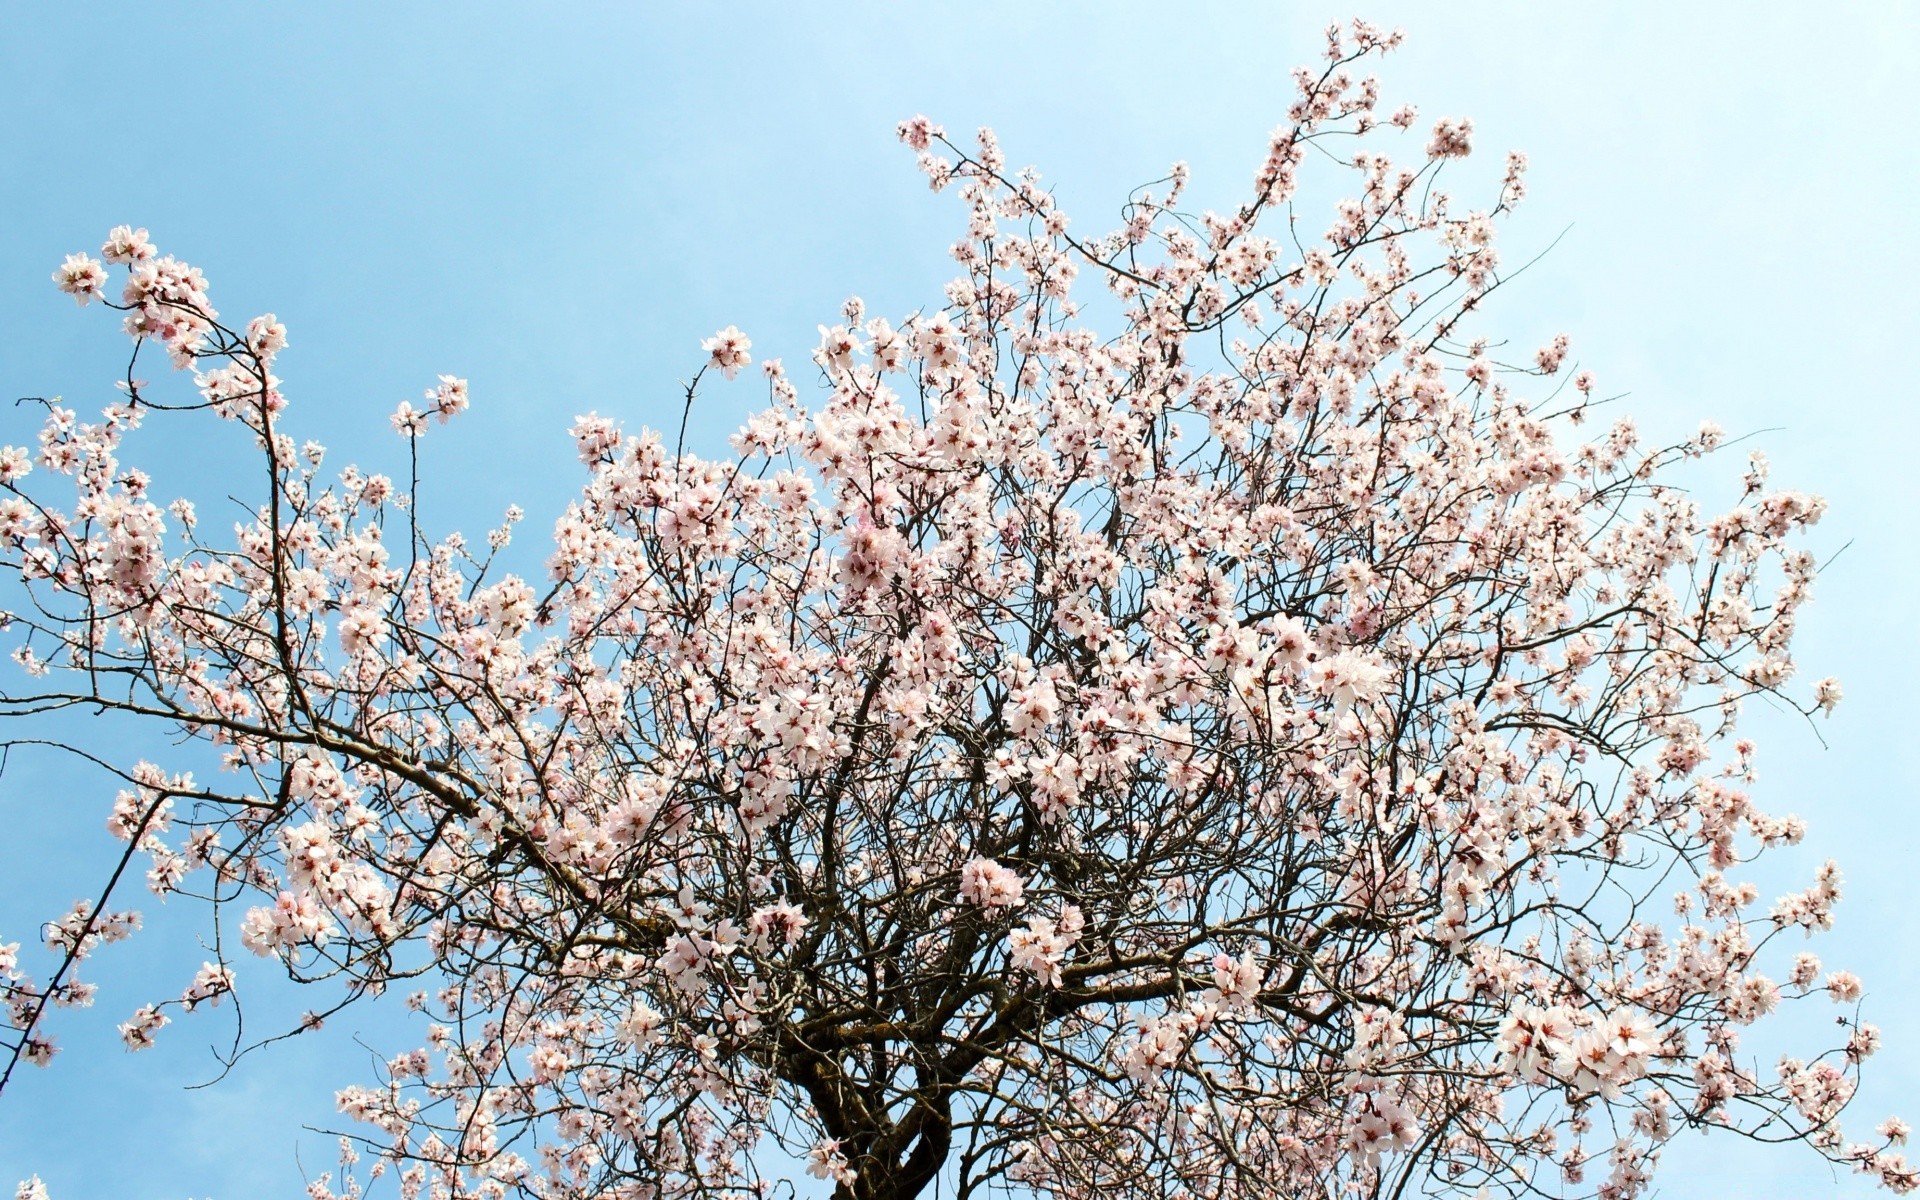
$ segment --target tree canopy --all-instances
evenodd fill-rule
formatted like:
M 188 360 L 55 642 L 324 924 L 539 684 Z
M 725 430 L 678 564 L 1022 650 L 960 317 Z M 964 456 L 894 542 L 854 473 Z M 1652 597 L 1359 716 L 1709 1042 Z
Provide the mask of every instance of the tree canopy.
M 1849 1143 L 1838 1121 L 1879 1034 L 1852 1014 L 1861 983 L 1795 947 L 1833 919 L 1836 867 L 1765 909 L 1744 865 L 1803 829 L 1755 806 L 1740 706 L 1762 695 L 1812 716 L 1840 700 L 1837 682 L 1798 683 L 1789 643 L 1817 565 L 1796 540 L 1824 503 L 1771 485 L 1761 456 L 1717 514 L 1672 482 L 1674 468 L 1722 446 L 1713 425 L 1677 445 L 1645 445 L 1628 418 L 1586 426 L 1604 399 L 1563 338 L 1516 356 L 1478 326 L 1503 273 L 1494 228 L 1525 193 L 1519 154 L 1479 208 L 1443 190 L 1448 166 L 1474 150 L 1471 122 L 1386 112 L 1358 65 L 1398 39 L 1363 23 L 1331 32 L 1237 208 L 1190 213 L 1183 165 L 1130 197 L 1117 230 L 1085 236 L 986 131 L 964 145 L 924 117 L 899 127 L 934 189 L 958 196 L 967 220 L 942 302 L 889 320 L 852 301 L 822 335 L 807 379 L 762 362 L 768 401 L 717 459 L 595 412 L 572 426 L 587 481 L 555 521 L 543 578 L 502 568 L 520 512 L 478 539 L 422 527 L 413 499 L 432 477 L 421 439 L 468 407 L 467 381 L 449 376 L 391 417 L 415 455 L 412 480 L 326 466 L 272 373 L 288 334 L 272 315 L 226 323 L 200 274 L 127 226 L 54 273 L 64 292 L 120 310 L 137 349 L 192 374 L 198 398 L 174 405 L 133 377 L 95 422 L 49 402 L 37 447 L 0 449 L 0 555 L 10 590 L 8 716 L 114 711 L 217 754 L 215 775 L 68 746 L 123 781 L 109 825 L 127 844 L 105 893 L 45 928 L 46 958 L 0 946 L 7 1067 L 52 1058 L 57 1007 L 89 1002 L 95 949 L 135 930 L 126 883 L 202 899 L 248 953 L 354 1000 L 406 993 L 425 1042 L 339 1097 L 358 1132 L 315 1200 L 355 1195 L 386 1174 L 408 1198 L 756 1196 L 777 1190 L 760 1148 L 777 1142 L 851 1200 L 1012 1192 L 1074 1199 L 1541 1193 L 1645 1194 L 1662 1144 L 1689 1125 L 1789 1139 L 1911 1191 L 1900 1122 Z M 254 435 L 256 467 L 230 484 L 255 510 L 229 532 L 153 495 L 129 448 L 145 420 L 236 423 Z M 1784 1002 L 1847 1005 L 1839 1045 L 1763 1069 L 1741 1050 L 1743 1030 Z M 239 985 L 222 959 L 120 1027 L 132 1049 Z M 747 335 L 717 332 L 683 398 L 755 366 Z

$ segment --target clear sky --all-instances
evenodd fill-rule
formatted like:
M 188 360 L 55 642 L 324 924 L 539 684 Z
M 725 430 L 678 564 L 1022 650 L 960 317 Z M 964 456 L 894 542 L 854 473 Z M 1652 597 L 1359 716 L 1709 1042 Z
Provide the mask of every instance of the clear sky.
M 698 340 L 730 322 L 795 363 L 849 293 L 892 315 L 939 300 L 958 208 L 929 192 L 891 130 L 921 110 L 955 130 L 994 125 L 1013 164 L 1037 164 L 1081 228 L 1106 229 L 1126 189 L 1188 159 L 1199 206 L 1237 199 L 1288 101 L 1288 70 L 1317 53 L 1319 27 L 1354 10 L 1309 2 L 904 5 L 381 4 L 5 4 L 0 15 L 0 395 L 64 395 L 85 409 L 107 401 L 126 344 L 98 308 L 78 313 L 47 281 L 63 253 L 96 247 L 111 224 L 147 225 L 162 248 L 203 267 L 228 315 L 275 310 L 293 339 L 279 365 L 305 431 L 374 466 L 400 465 L 384 415 L 446 371 L 471 378 L 474 412 L 428 437 L 428 522 L 480 531 L 516 499 L 541 530 L 579 479 L 565 425 L 588 408 L 655 425 L 677 420 L 676 382 L 699 364 Z M 1920 7 L 1905 5 L 1380 3 L 1360 15 L 1406 28 L 1409 44 L 1379 66 L 1388 100 L 1475 119 L 1487 172 L 1508 146 L 1531 153 L 1530 200 L 1505 234 L 1510 262 L 1566 236 L 1508 297 L 1500 318 L 1528 348 L 1558 330 L 1647 430 L 1676 432 L 1710 416 L 1771 455 L 1777 480 L 1832 499 L 1818 546 L 1837 552 L 1799 639 L 1805 671 L 1842 677 L 1847 701 L 1819 731 L 1757 711 L 1762 806 L 1810 818 L 1809 842 L 1761 877 L 1777 895 L 1831 853 L 1848 872 L 1840 929 L 1811 948 L 1867 979 L 1867 1014 L 1887 1032 L 1855 1117 L 1920 1116 L 1920 889 L 1911 693 L 1920 667 L 1915 345 L 1920 249 L 1911 203 L 1920 182 Z M 97 1008 L 62 1020 L 63 1057 L 0 1100 L 0 1186 L 38 1171 L 59 1200 L 230 1200 L 291 1193 L 332 1155 L 303 1125 L 328 1122 L 333 1088 L 364 1078 L 367 1046 L 399 1050 L 371 1015 L 252 1059 L 205 1091 L 219 1022 L 177 1021 L 157 1051 L 130 1058 L 111 1030 L 148 992 L 176 995 L 192 968 L 160 952 L 190 936 L 178 913 L 158 913 L 155 944 L 109 950 L 94 977 L 109 983 Z M 48 760 L 26 760 L 0 780 L 0 940 L 31 940 L 34 923 L 72 900 L 112 847 L 101 828 L 111 789 Z M 1690 1137 L 1671 1153 L 1659 1194 L 1679 1198 L 1867 1195 L 1802 1152 Z M 152 430 L 163 485 L 214 470 L 230 451 Z M 706 396 L 693 440 L 712 451 L 759 394 L 745 385 Z M 0 443 L 31 436 L 28 414 L 0 408 Z

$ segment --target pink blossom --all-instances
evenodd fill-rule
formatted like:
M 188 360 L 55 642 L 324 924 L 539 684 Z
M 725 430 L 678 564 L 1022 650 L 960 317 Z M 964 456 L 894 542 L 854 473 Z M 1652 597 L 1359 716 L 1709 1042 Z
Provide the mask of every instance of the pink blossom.
M 234 982 L 232 970 L 224 964 L 204 963 L 180 999 L 184 1008 L 192 1012 L 202 1001 L 217 1007 L 222 996 L 233 991 Z
M 129 1020 L 119 1025 L 118 1030 L 129 1051 L 137 1051 L 150 1047 L 154 1042 L 154 1034 L 162 1027 L 170 1023 L 170 1019 L 160 1012 L 156 1006 L 146 1005 L 137 1010 Z
M 445 423 L 452 417 L 466 410 L 469 403 L 467 380 L 450 375 L 440 375 L 437 386 L 426 391 L 426 397 L 441 422 Z
M 390 423 L 395 432 L 409 438 L 417 438 L 425 432 L 427 425 L 427 414 L 414 409 L 411 403 L 403 401 L 389 418 Z
M 923 115 L 918 115 L 901 123 L 898 128 L 899 139 L 917 153 L 927 152 L 932 139 L 945 136 L 943 130 Z
M 1063 984 L 1062 968 L 1067 955 L 1078 941 L 1084 925 L 1084 916 L 1077 906 L 1067 905 L 1057 920 L 1036 916 L 1029 919 L 1024 927 L 1017 927 L 1009 933 L 1008 944 L 1009 960 L 1012 966 L 1029 974 L 1043 987 L 1058 988 Z
M 1360 1102 L 1348 1125 L 1346 1143 L 1349 1153 L 1368 1167 L 1377 1166 L 1384 1156 L 1412 1148 L 1421 1131 L 1407 1108 L 1377 1090 L 1360 1093 Z
M 1391 681 L 1391 672 L 1378 655 L 1349 650 L 1331 656 L 1315 664 L 1313 674 L 1317 687 L 1341 710 L 1375 699 L 1383 693 Z
M 111 231 L 102 247 L 102 257 L 110 264 L 133 265 L 145 262 L 155 257 L 157 252 L 149 240 L 148 231 L 144 228 L 135 229 L 122 224 Z
M 248 324 L 246 338 L 249 349 L 263 360 L 272 360 L 287 344 L 287 328 L 271 313 L 253 318 Z
M 76 303 L 82 306 L 103 295 L 106 276 L 104 268 L 98 260 L 83 254 L 71 254 L 66 257 L 62 264 L 53 274 L 53 279 L 61 291 L 74 296 Z
M 790 948 L 799 940 L 807 924 L 806 918 L 796 906 L 785 901 L 756 909 L 749 922 L 749 928 L 754 938 L 764 946 L 771 946 L 776 936 L 781 946 Z
M 739 370 L 751 364 L 749 352 L 751 341 L 734 326 L 729 326 L 700 344 L 709 354 L 712 365 L 718 368 L 727 379 L 735 378 Z
M 1471 151 L 1471 135 L 1473 127 L 1471 120 L 1464 118 L 1447 118 L 1436 122 L 1426 151 L 1430 158 L 1445 158 L 1466 157 Z
M 1022 900 L 1023 882 L 1017 874 L 992 859 L 982 857 L 970 860 L 961 871 L 959 894 L 961 900 L 990 910 L 1017 907 Z
M 812 1177 L 831 1180 L 844 1186 L 851 1186 L 856 1178 L 842 1151 L 840 1142 L 835 1139 L 824 1139 L 811 1146 L 808 1155 L 807 1173 Z

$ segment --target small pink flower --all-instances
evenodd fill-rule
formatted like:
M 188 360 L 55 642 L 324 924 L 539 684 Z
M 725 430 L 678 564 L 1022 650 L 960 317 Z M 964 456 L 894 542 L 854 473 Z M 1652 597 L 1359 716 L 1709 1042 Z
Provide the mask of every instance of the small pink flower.
M 146 228 L 135 229 L 127 225 L 119 225 L 112 230 L 102 248 L 102 255 L 109 264 L 133 265 L 145 262 L 155 257 L 157 252 L 150 240 Z
M 702 348 L 709 352 L 711 364 L 719 369 L 726 379 L 733 379 L 743 367 L 750 365 L 751 359 L 748 351 L 752 343 L 737 327 L 729 326 L 702 342 Z
M 1471 151 L 1472 120 L 1464 118 L 1444 118 L 1437 122 L 1427 147 L 1427 152 L 1430 158 L 1455 158 L 1467 156 Z
M 76 303 L 82 306 L 103 295 L 106 278 L 105 269 L 98 260 L 83 254 L 69 254 L 51 276 L 61 291 L 74 296 Z
M 962 870 L 959 894 L 961 900 L 990 910 L 1015 907 L 1021 902 L 1023 891 L 1022 881 L 1016 873 L 989 858 L 979 857 L 968 862 Z

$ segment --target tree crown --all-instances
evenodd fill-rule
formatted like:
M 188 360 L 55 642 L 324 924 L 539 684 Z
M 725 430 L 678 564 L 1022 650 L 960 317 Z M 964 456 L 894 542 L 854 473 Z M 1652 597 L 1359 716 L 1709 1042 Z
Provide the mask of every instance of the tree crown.
M 1764 1073 L 1742 1060 L 1742 1028 L 1816 990 L 1850 1005 L 1860 981 L 1774 943 L 1831 924 L 1838 870 L 1762 912 L 1740 866 L 1803 830 L 1754 806 L 1739 706 L 1766 695 L 1812 715 L 1840 698 L 1831 679 L 1798 693 L 1789 642 L 1816 565 L 1793 538 L 1823 514 L 1819 498 L 1771 487 L 1757 454 L 1733 507 L 1711 517 L 1670 480 L 1675 465 L 1719 448 L 1719 430 L 1650 448 L 1625 418 L 1581 441 L 1596 385 L 1560 339 L 1514 363 L 1472 325 L 1503 277 L 1493 228 L 1524 193 L 1524 158 L 1511 156 L 1491 206 L 1465 210 L 1439 187 L 1444 166 L 1472 151 L 1471 122 L 1440 120 L 1404 167 L 1382 150 L 1417 124 L 1353 68 L 1398 39 L 1363 23 L 1335 31 L 1233 212 L 1184 211 L 1185 168 L 1133 196 L 1116 231 L 1081 238 L 1031 171 L 1011 172 L 990 132 L 965 149 L 924 117 L 899 128 L 934 188 L 957 194 L 968 218 L 944 304 L 890 322 L 851 300 L 817 347 L 818 404 L 776 363 L 762 364 L 769 400 L 716 460 L 593 413 L 572 426 L 588 481 L 556 521 L 544 579 L 501 572 L 519 511 L 478 543 L 421 529 L 409 485 L 350 467 L 328 476 L 321 446 L 298 443 L 272 366 L 288 335 L 272 316 L 226 325 L 199 275 L 126 226 L 54 275 L 84 305 L 123 267 L 127 334 L 193 374 L 197 400 L 169 406 L 132 378 L 97 423 L 50 403 L 36 450 L 0 450 L 0 556 L 19 594 L 9 714 L 111 709 L 183 734 L 218 754 L 217 782 L 72 746 L 125 781 L 109 822 L 152 888 L 239 907 L 239 942 L 300 980 L 342 980 L 349 1000 L 400 986 L 430 1019 L 426 1042 L 339 1102 L 407 1196 L 703 1196 L 765 1192 L 755 1148 L 778 1141 L 849 1198 L 913 1197 L 933 1182 L 1079 1197 L 1400 1195 L 1410 1186 L 1529 1192 L 1547 1166 L 1609 1198 L 1643 1194 L 1661 1145 L 1688 1124 L 1792 1138 L 1911 1190 L 1898 1121 L 1873 1144 L 1846 1143 L 1837 1122 L 1879 1034 L 1849 1015 L 1841 1048 Z M 128 434 L 164 408 L 252 431 L 256 511 L 225 539 L 120 460 Z M 12 1062 L 49 1059 L 48 1009 L 89 998 L 80 963 L 138 923 L 109 893 L 47 927 L 48 972 L 1 950 Z M 220 960 L 121 1026 L 130 1047 L 236 986 Z M 466 381 L 449 376 L 391 418 L 410 445 L 468 405 Z M 1319 237 L 1303 241 L 1302 172 L 1316 162 L 1353 187 Z M 684 394 L 753 366 L 750 339 L 727 327 Z M 1102 285 L 1116 333 L 1098 335 L 1072 290 L 1083 273 Z M 363 1180 L 344 1169 L 314 1196 L 358 1195 Z

